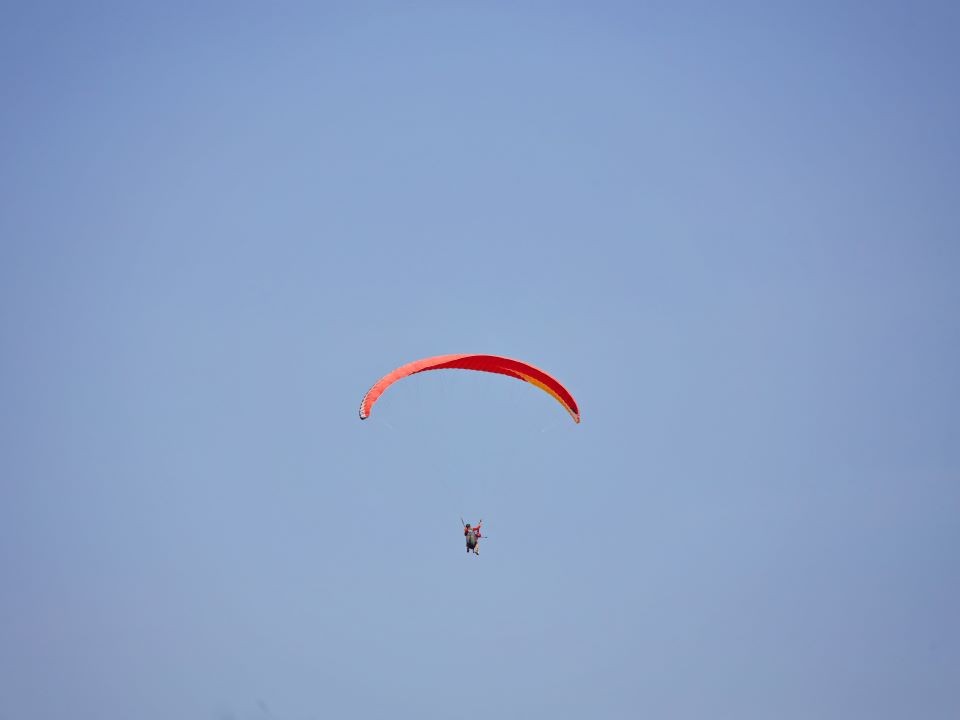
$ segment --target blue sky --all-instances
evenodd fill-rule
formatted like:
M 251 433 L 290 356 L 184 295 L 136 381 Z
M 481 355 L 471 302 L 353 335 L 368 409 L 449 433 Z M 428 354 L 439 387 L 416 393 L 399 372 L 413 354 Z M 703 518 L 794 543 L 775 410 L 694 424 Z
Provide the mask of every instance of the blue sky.
M 960 381 L 960 136 L 955 3 L 707 3 L 111 4 L 23 3 L 0 13 L 0 718 L 431 718 L 465 714 L 509 718 L 954 718 L 960 710 Z M 385 371 L 419 356 L 482 351 L 523 358 L 556 374 L 580 401 L 581 426 L 541 391 L 505 378 L 463 373 L 420 375 L 390 389 L 365 424 L 356 419 L 361 395 Z M 464 556 L 459 516 L 485 519 L 489 535 L 480 558 Z

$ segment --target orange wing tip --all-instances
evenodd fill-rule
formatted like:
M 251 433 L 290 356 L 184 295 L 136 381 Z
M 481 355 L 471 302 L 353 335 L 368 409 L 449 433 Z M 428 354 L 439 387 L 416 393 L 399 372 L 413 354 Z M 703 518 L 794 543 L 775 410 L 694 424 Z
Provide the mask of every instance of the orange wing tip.
M 369 409 L 366 408 L 367 395 L 366 394 L 360 404 L 359 411 L 359 416 L 361 420 L 366 420 L 369 416 Z

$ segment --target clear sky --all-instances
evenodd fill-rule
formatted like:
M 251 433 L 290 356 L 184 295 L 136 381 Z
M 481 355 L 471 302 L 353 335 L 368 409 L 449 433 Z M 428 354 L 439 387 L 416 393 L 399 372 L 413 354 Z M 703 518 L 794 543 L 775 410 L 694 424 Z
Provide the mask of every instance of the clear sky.
M 648 718 L 740 720 L 952 719 L 960 716 L 960 67 L 960 5 L 954 2 L 637 3 L 19 3 L 4 3 L 0 21 L 0 719 L 311 720 L 322 718 Z M 455 372 L 416 376 L 388 391 L 366 423 L 356 417 L 360 397 L 381 374 L 413 358 L 460 351 L 518 356 L 554 373 L 575 393 L 584 418 L 578 427 L 547 394 L 507 378 Z M 465 556 L 459 516 L 488 524 L 481 557 Z

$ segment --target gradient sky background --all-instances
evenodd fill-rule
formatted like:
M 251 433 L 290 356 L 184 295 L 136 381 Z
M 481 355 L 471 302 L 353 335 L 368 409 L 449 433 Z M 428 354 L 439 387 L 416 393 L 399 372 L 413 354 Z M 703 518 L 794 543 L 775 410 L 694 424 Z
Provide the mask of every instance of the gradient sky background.
M 960 717 L 960 91 L 960 6 L 956 3 L 318 3 L 21 3 L 0 10 L 0 719 L 147 719 L 489 718 L 943 719 Z M 366 424 L 356 418 L 360 397 L 381 374 L 413 358 L 454 351 L 518 356 L 557 374 L 581 402 L 579 427 L 545 393 L 506 378 L 454 372 L 417 377 L 388 391 Z M 481 558 L 464 556 L 459 515 L 489 525 Z

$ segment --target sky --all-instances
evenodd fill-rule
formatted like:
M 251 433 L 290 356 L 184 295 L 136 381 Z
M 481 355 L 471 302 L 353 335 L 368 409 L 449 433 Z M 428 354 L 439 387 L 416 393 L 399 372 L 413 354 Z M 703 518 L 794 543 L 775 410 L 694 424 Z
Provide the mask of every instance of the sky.
M 946 719 L 960 715 L 960 91 L 960 5 L 948 2 L 642 2 L 179 3 L 3 3 L 0 19 L 0 720 L 425 718 Z M 505 377 L 461 372 L 422 374 L 391 387 L 364 423 L 356 415 L 363 392 L 394 366 L 436 353 L 509 354 L 553 372 L 580 402 L 579 426 L 544 392 Z M 488 528 L 479 558 L 465 555 L 460 517 Z

